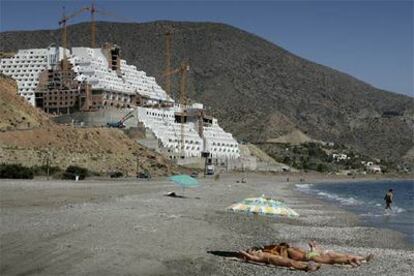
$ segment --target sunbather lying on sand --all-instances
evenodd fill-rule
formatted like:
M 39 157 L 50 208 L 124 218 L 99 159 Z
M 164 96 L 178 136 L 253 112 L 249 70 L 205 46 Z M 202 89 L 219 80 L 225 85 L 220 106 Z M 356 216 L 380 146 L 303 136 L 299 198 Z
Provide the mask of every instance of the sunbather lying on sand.
M 373 256 L 369 255 L 365 257 L 354 255 L 339 253 L 329 250 L 321 250 L 314 240 L 309 243 L 310 251 L 307 251 L 301 248 L 295 247 L 291 247 L 288 243 L 283 243 L 276 245 L 272 245 L 264 246 L 263 249 L 264 252 L 285 257 L 297 261 L 313 261 L 318 263 L 327 264 L 347 264 L 351 265 L 355 267 L 361 265 L 361 263 L 365 261 L 369 261 Z
M 293 247 L 286 243 L 282 243 L 275 245 L 269 245 L 258 248 L 254 248 L 244 251 L 237 252 L 217 251 L 208 251 L 212 254 L 225 257 L 236 257 L 250 262 L 267 264 L 305 271 L 317 271 L 321 266 L 321 264 L 348 264 L 354 267 L 361 265 L 362 262 L 367 262 L 372 259 L 373 255 L 369 255 L 365 257 L 355 255 L 339 253 L 327 250 L 322 250 L 314 240 L 309 243 L 310 250 L 308 251 L 297 247 Z
M 338 253 L 332 250 L 322 250 L 320 246 L 315 242 L 317 241 L 310 241 L 308 244 L 310 248 L 310 252 L 312 252 L 312 254 L 318 254 L 323 257 L 324 256 L 336 259 L 349 259 L 351 262 L 351 264 L 356 264 L 357 266 L 361 265 L 362 262 L 366 262 L 370 261 L 373 257 L 372 253 L 365 257 L 356 255 L 340 253 Z
M 320 265 L 313 262 L 296 261 L 280 255 L 274 254 L 268 252 L 264 252 L 261 250 L 249 250 L 247 251 L 240 251 L 241 257 L 242 258 L 247 261 L 259 263 L 263 263 L 278 266 L 290 268 L 298 270 L 309 271 L 315 271 L 319 269 Z

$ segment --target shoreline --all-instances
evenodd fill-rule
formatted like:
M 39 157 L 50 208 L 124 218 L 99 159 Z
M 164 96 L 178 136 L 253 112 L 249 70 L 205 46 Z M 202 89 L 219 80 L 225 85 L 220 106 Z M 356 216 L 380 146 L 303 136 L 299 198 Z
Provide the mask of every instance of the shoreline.
M 412 236 L 413 232 L 407 232 L 407 229 L 403 230 L 399 229 L 396 225 L 389 226 L 381 224 L 380 222 L 362 218 L 361 215 L 370 211 L 366 209 L 363 212 L 354 205 L 342 205 L 341 200 L 347 199 L 346 196 L 343 199 L 343 195 L 333 192 L 326 191 L 318 189 L 318 185 L 325 185 L 325 187 L 329 187 L 332 185 L 343 185 L 355 183 L 361 183 L 365 185 L 372 185 L 381 184 L 381 182 L 391 182 L 390 184 L 391 186 L 393 181 L 397 181 L 401 185 L 407 185 L 411 184 L 412 179 L 404 178 L 394 179 L 386 178 L 382 179 L 357 179 L 353 181 L 338 181 L 334 179 L 328 179 L 312 181 L 308 183 L 298 183 L 294 185 L 313 185 L 308 188 L 301 189 L 298 186 L 296 190 L 309 196 L 320 200 L 329 204 L 340 204 L 340 208 L 341 208 L 353 214 L 358 215 L 362 225 L 367 226 L 373 227 L 379 229 L 393 230 L 406 236 L 403 238 L 404 242 L 411 244 L 414 249 L 414 237 Z M 331 193 L 332 196 L 336 197 L 336 199 L 329 198 L 317 195 L 316 191 Z M 353 197 L 350 199 L 354 200 Z
M 396 248 L 405 249 L 409 249 L 414 250 L 414 242 L 412 242 L 407 234 L 391 228 L 375 226 L 367 222 L 364 222 L 362 218 L 360 218 L 359 214 L 347 209 L 343 206 L 339 206 L 335 204 L 335 202 L 320 198 L 315 195 L 309 194 L 299 190 L 295 185 L 310 184 L 314 185 L 323 184 L 330 184 L 328 185 L 343 184 L 349 181 L 345 181 L 335 182 L 335 180 L 326 180 L 324 181 L 317 181 L 310 183 L 297 183 L 290 185 L 291 193 L 299 193 L 309 198 L 310 201 L 316 200 L 322 203 L 328 209 L 333 207 L 342 210 L 346 214 L 354 218 L 356 222 L 356 227 L 368 227 L 379 230 L 384 231 L 390 236 L 392 236 L 391 240 L 392 239 Z M 367 180 L 356 180 L 355 182 L 361 182 Z M 369 180 L 372 181 L 379 181 L 377 180 Z M 388 181 L 388 179 L 383 181 Z
M 310 180 L 313 182 L 309 184 L 335 184 L 344 183 L 349 182 L 347 183 L 361 182 L 365 182 L 370 183 L 368 182 L 388 181 L 406 181 L 410 180 L 414 181 L 414 177 L 409 176 L 411 177 L 391 178 L 386 177 L 382 178 L 354 178 L 348 179 L 338 178 L 330 178 L 322 179 Z
M 0 229 L 2 261 L 1 266 L 2 275 L 35 272 L 39 274 L 60 275 L 77 275 L 81 274 L 98 275 L 128 274 L 141 275 L 304 275 L 304 272 L 264 266 L 258 266 L 213 255 L 208 251 L 237 251 L 266 244 L 286 242 L 306 248 L 308 240 L 315 240 L 327 249 L 363 255 L 374 254 L 374 260 L 355 269 L 349 267 L 324 265 L 317 275 L 348 275 L 352 276 L 376 274 L 381 275 L 413 275 L 414 269 L 411 264 L 414 257 L 414 248 L 404 242 L 400 233 L 395 231 L 364 226 L 355 214 L 295 190 L 296 181 L 286 182 L 286 176 L 248 174 L 247 183 L 236 183 L 245 175 L 223 174 L 217 182 L 212 178 L 200 178 L 201 187 L 185 190 L 183 198 L 170 198 L 163 195 L 169 191 L 184 192 L 163 177 L 149 181 L 139 181 L 135 179 L 68 181 L 45 181 L 39 180 L 21 181 L 7 180 L 0 183 L 1 224 Z M 269 217 L 234 213 L 225 210 L 228 206 L 245 198 L 263 195 L 285 200 L 286 204 L 301 215 L 297 218 Z

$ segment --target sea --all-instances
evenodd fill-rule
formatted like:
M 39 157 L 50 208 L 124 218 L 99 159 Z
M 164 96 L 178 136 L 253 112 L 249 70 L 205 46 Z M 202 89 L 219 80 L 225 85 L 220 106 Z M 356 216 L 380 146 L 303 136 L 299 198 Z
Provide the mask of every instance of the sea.
M 364 224 L 376 227 L 393 229 L 407 235 L 407 240 L 414 245 L 414 180 L 376 180 L 374 181 L 349 182 L 314 184 L 296 184 L 297 189 L 303 192 L 332 203 L 338 204 L 343 208 L 357 214 Z M 385 210 L 385 205 L 384 196 L 389 189 L 393 189 L 394 199 L 393 198 L 392 210 Z

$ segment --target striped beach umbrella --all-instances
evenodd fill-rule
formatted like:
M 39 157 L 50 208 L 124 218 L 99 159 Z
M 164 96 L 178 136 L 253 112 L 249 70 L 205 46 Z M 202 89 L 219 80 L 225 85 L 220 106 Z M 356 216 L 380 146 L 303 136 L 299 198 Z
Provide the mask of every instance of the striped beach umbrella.
M 273 199 L 262 196 L 263 197 L 251 198 L 245 198 L 242 202 L 236 203 L 226 208 L 231 211 L 238 212 L 242 212 L 263 215 L 279 216 L 296 217 L 300 215 L 297 212 L 290 208 L 286 206 L 283 202 Z

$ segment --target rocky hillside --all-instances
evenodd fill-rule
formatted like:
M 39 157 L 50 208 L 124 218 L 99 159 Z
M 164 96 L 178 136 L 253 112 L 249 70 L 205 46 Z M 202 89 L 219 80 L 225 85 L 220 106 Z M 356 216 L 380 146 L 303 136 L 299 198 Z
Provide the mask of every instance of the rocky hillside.
M 315 140 L 332 141 L 351 146 L 364 153 L 384 159 L 398 160 L 413 146 L 414 106 L 413 98 L 377 89 L 348 75 L 301 58 L 257 36 L 224 24 L 208 23 L 157 22 L 141 24 L 102 23 L 97 24 L 99 45 L 108 40 L 121 46 L 123 57 L 130 63 L 160 79 L 164 66 L 164 41 L 163 34 L 167 28 L 173 28 L 173 64 L 177 67 L 182 60 L 188 60 L 192 67 L 190 77 L 189 94 L 192 99 L 202 102 L 210 107 L 213 114 L 218 117 L 225 129 L 234 133 L 237 138 L 255 143 L 267 141 L 298 130 Z M 58 41 L 59 33 L 55 30 L 23 32 L 5 32 L 0 34 L 0 38 L 2 42 L 0 51 L 15 51 L 20 48 L 35 47 L 47 47 L 50 43 Z M 89 29 L 86 23 L 69 27 L 70 46 L 89 46 Z
M 122 131 L 113 129 L 78 129 L 70 127 L 58 126 L 52 126 L 52 127 L 0 132 L 0 161 L 7 163 L 19 163 L 27 166 L 42 165 L 46 164 L 47 156 L 51 155 L 51 164 L 64 169 L 70 165 L 77 165 L 99 173 L 106 174 L 112 172 L 119 171 L 125 174 L 134 175 L 138 165 L 139 171 L 148 170 L 153 176 L 162 175 L 167 175 L 178 171 L 177 167 L 160 155 L 137 144 L 126 136 Z M 136 152 L 139 156 L 137 165 Z
M 20 97 L 16 97 L 17 86 L 15 81 L 10 78 L 0 74 L 0 109 L 1 113 L 0 120 L 0 131 L 15 129 L 25 129 L 33 127 L 46 126 L 51 124 L 48 118 L 38 110 L 34 109 L 27 101 Z
M 0 78 L 0 127 L 4 127 L 0 132 L 0 163 L 19 163 L 27 166 L 42 165 L 46 164 L 47 156 L 50 155 L 51 165 L 64 169 L 70 165 L 77 165 L 93 171 L 105 174 L 110 172 L 119 171 L 131 175 L 136 173 L 138 167 L 139 171 L 148 170 L 153 176 L 170 174 L 179 171 L 178 167 L 162 156 L 139 145 L 120 130 L 104 128 L 77 128 L 56 125 L 38 110 L 28 104 L 18 96 L 15 82 L 5 78 Z

